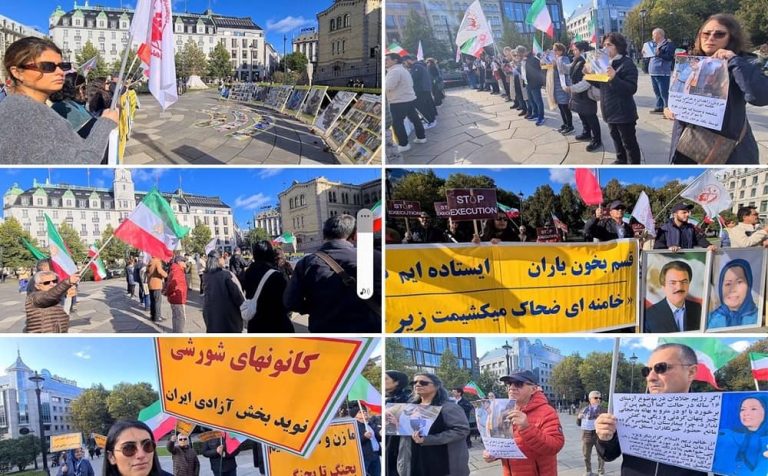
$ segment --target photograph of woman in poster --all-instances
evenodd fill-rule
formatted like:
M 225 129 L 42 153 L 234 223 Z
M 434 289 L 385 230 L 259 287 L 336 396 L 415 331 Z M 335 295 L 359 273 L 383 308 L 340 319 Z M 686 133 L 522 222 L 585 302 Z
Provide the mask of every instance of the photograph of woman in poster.
M 759 327 L 762 323 L 763 293 L 765 278 L 765 249 L 761 248 L 726 249 L 714 255 L 710 282 L 709 307 L 706 323 L 706 330 L 721 330 L 739 328 Z
M 712 470 L 717 474 L 725 474 L 737 476 L 757 475 L 768 474 L 768 426 L 766 422 L 766 405 L 765 397 L 758 394 L 745 396 L 741 395 L 724 395 L 722 407 L 723 413 Z M 739 415 L 734 415 L 736 409 Z M 732 405 L 739 402 L 738 406 Z

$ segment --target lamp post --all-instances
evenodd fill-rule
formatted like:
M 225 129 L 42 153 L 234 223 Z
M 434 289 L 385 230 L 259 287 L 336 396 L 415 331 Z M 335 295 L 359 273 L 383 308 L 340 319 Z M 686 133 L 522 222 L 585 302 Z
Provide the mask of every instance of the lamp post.
M 506 356 L 506 363 L 507 375 L 511 375 L 509 351 L 513 348 L 508 344 L 508 341 L 505 341 L 505 344 L 501 347 L 505 350 Z
M 36 370 L 34 376 L 29 377 L 29 380 L 35 383 L 35 391 L 37 399 L 38 411 L 39 425 L 41 448 L 43 463 L 43 469 L 46 474 L 50 474 L 49 471 L 47 459 L 47 450 L 45 440 L 45 435 L 42 411 L 41 396 L 40 398 L 41 390 L 40 383 L 44 381 L 44 377 L 40 376 Z
M 633 352 L 632 356 L 628 359 L 631 361 L 632 368 L 631 366 L 631 380 L 630 393 L 633 393 L 634 373 L 635 364 L 638 359 L 638 356 Z
M 645 43 L 645 20 L 649 11 L 646 9 L 641 9 L 639 13 L 641 18 L 641 42 L 640 40 L 641 51 L 642 53 L 642 48 Z
M 286 45 L 287 37 L 284 33 L 283 43 L 284 41 L 283 54 L 283 64 L 284 68 L 283 70 L 284 74 L 287 74 L 287 65 L 285 60 L 286 52 Z
M 378 88 L 379 86 L 379 63 L 381 59 L 379 57 L 380 47 L 381 46 L 377 45 L 374 47 L 375 63 L 375 87 Z
M 522 226 L 523 222 L 523 204 L 524 194 L 521 190 L 517 195 L 519 197 L 520 211 L 520 223 Z

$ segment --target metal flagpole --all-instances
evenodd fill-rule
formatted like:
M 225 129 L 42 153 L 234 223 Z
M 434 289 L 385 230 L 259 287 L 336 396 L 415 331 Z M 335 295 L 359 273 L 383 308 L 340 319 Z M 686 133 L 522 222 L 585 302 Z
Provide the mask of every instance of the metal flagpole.
M 87 272 L 90 266 L 95 260 L 99 258 L 100 254 L 106 246 L 114 237 L 114 233 L 105 241 L 97 251 L 95 255 L 82 267 L 77 270 L 77 273 L 81 274 L 81 280 L 82 278 L 82 273 Z
M 133 38 L 133 34 L 132 29 L 129 33 L 128 42 L 121 63 L 121 68 L 118 76 L 118 80 L 115 86 L 115 90 L 113 95 L 112 102 L 110 109 L 114 110 L 117 107 L 124 78 L 128 55 L 132 44 Z
M 708 169 L 700 175 L 687 186 L 680 192 L 671 199 L 658 213 L 661 215 L 663 211 L 669 207 L 675 200 L 690 188 L 701 178 L 706 174 L 709 173 L 709 169 Z
M 619 362 L 619 356 L 620 338 L 616 337 L 614 343 L 612 361 L 611 369 L 609 390 L 608 413 L 613 414 L 614 400 L 614 395 L 616 386 L 618 366 Z

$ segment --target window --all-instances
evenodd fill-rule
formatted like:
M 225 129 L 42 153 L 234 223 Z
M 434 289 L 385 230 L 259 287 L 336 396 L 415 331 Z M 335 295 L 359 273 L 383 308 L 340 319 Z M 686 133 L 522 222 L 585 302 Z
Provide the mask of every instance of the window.
M 756 188 L 752 188 L 750 193 L 750 197 L 753 198 L 756 196 Z
M 336 28 L 335 29 L 336 22 L 335 24 L 335 19 L 331 19 L 330 22 L 330 31 L 334 31 Z
M 343 26 L 345 27 L 349 27 L 350 25 L 349 18 L 350 20 L 349 14 L 345 14 L 344 17 L 344 21 Z
M 743 190 L 741 190 L 739 196 L 740 199 L 743 199 L 745 194 L 745 191 Z
M 294 201 L 292 197 L 290 200 L 289 198 L 289 208 L 292 209 L 294 208 Z
M 37 198 L 36 199 L 36 205 L 38 206 L 42 206 L 43 204 L 43 199 L 39 197 Z
M 305 205 L 305 196 L 302 194 L 300 197 L 300 205 L 303 206 Z
M 758 182 L 758 178 L 756 175 L 752 177 L 753 181 L 752 179 L 752 185 L 756 185 Z

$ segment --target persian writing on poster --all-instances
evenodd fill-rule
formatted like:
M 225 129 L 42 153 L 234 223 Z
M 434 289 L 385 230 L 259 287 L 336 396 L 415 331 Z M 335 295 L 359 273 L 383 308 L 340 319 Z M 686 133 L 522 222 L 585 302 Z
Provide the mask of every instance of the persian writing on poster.
M 729 75 L 727 65 L 727 60 L 701 56 L 675 56 L 675 66 L 670 79 L 669 100 L 669 107 L 677 119 L 684 122 L 720 131 L 722 127 L 727 101 L 729 86 Z

